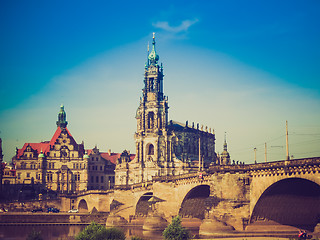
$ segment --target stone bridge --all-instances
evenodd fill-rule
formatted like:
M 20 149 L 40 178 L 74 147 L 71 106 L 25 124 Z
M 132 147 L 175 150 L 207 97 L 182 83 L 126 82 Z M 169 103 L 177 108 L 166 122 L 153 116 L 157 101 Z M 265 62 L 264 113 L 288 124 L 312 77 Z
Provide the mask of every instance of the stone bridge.
M 211 166 L 208 171 L 199 173 L 176 176 L 154 177 L 152 181 L 134 185 L 124 186 L 117 186 L 113 191 L 105 192 L 86 192 L 73 200 L 76 207 L 90 211 L 95 208 L 99 211 L 108 211 L 121 216 L 129 221 L 133 218 L 145 217 L 151 210 L 158 213 L 168 220 L 173 216 L 178 215 L 188 218 L 215 219 L 233 227 L 237 230 L 243 230 L 248 225 L 252 225 L 260 221 L 273 221 L 283 225 L 288 225 L 313 231 L 315 227 L 320 221 L 320 158 L 307 158 L 246 165 Z

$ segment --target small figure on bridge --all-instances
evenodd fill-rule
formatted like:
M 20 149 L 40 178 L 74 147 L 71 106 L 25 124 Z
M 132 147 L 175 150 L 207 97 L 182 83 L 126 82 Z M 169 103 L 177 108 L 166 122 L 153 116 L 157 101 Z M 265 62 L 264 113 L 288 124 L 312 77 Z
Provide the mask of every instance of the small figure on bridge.
M 303 230 L 299 230 L 299 234 L 298 235 L 299 239 L 309 239 L 313 236 L 307 235 L 307 232 L 305 230 L 301 231 Z

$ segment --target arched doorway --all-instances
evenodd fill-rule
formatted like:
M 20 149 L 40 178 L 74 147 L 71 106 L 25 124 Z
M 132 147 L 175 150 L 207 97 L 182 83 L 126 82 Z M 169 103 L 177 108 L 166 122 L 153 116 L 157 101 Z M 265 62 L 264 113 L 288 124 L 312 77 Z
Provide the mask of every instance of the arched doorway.
M 274 221 L 282 225 L 287 225 L 312 231 L 319 221 L 320 219 L 320 186 L 312 181 L 300 178 L 291 178 L 278 181 L 265 190 L 259 199 L 253 210 L 250 223 L 261 220 L 269 220 Z
M 195 218 L 204 219 L 205 217 L 205 213 L 208 207 L 208 201 L 207 201 L 210 195 L 210 186 L 208 185 L 200 185 L 190 190 L 186 196 L 185 197 L 181 205 L 181 207 L 179 211 L 179 215 L 183 217 L 191 217 Z
M 137 202 L 135 215 L 138 216 L 147 216 L 150 209 L 150 205 L 148 201 L 153 195 L 152 191 L 147 193 L 143 194 L 140 198 L 138 202 Z
M 87 203 L 83 198 L 82 200 L 80 200 L 78 207 L 79 212 L 88 212 L 88 208 Z

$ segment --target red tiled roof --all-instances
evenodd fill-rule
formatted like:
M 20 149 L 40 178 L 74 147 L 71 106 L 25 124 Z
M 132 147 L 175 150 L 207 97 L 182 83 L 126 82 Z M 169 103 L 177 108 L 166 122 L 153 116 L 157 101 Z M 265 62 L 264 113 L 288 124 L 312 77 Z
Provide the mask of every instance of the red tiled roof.
M 37 150 L 39 154 L 42 150 L 43 153 L 46 153 L 46 149 L 48 149 L 49 143 L 50 142 L 42 142 L 40 143 L 25 143 L 23 147 L 20 149 L 18 149 L 18 155 L 17 153 L 18 157 L 17 155 L 18 158 L 22 156 L 27 147 L 27 146 L 31 145 L 30 146 L 33 150 Z
M 121 154 L 119 153 L 110 153 L 112 154 L 106 153 L 101 153 L 101 155 L 104 159 L 108 160 L 114 164 L 118 163 L 117 162 L 118 157 L 119 158 Z
M 102 157 L 107 160 L 108 160 L 114 164 L 118 163 L 117 162 L 117 159 L 119 159 L 121 155 L 121 153 L 110 153 L 110 154 L 107 152 L 100 152 L 101 156 Z M 130 154 L 130 160 L 133 160 L 135 158 L 135 154 Z M 92 151 L 92 149 L 88 149 L 90 150 L 86 150 L 88 155 L 90 155 Z
M 61 129 L 62 128 L 58 127 L 50 141 L 48 141 L 37 143 L 25 143 L 23 147 L 20 149 L 18 149 L 18 153 L 17 156 L 18 158 L 22 156 L 27 146 L 30 145 L 30 146 L 33 150 L 37 150 L 38 153 L 42 152 L 41 151 L 45 154 L 50 151 L 50 146 L 53 146 L 60 135 L 61 133 Z M 74 145 L 78 145 L 77 144 L 75 141 L 67 128 L 65 128 L 67 132 L 70 137 L 71 141 L 70 143 Z

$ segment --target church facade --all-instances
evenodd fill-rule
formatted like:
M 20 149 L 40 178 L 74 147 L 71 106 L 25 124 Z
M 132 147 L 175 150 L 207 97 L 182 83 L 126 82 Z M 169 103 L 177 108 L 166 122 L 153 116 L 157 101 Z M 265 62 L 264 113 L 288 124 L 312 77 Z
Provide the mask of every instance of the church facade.
M 148 51 L 148 58 L 145 67 L 144 82 L 144 86 L 136 114 L 137 130 L 134 136 L 136 145 L 136 156 L 132 160 L 124 153 L 118 160 L 115 171 L 116 185 L 129 185 L 152 180 L 152 177 L 157 176 L 178 175 L 200 171 L 208 168 L 210 164 L 217 164 L 217 156 L 215 152 L 215 132 L 210 128 L 192 124 L 190 127 L 188 123 L 183 124 L 175 121 L 169 120 L 169 112 L 168 97 L 165 96 L 163 90 L 163 83 L 164 77 L 162 64 L 159 66 L 159 56 L 156 52 L 156 45 L 155 38 L 153 35 L 152 49 L 150 53 Z

